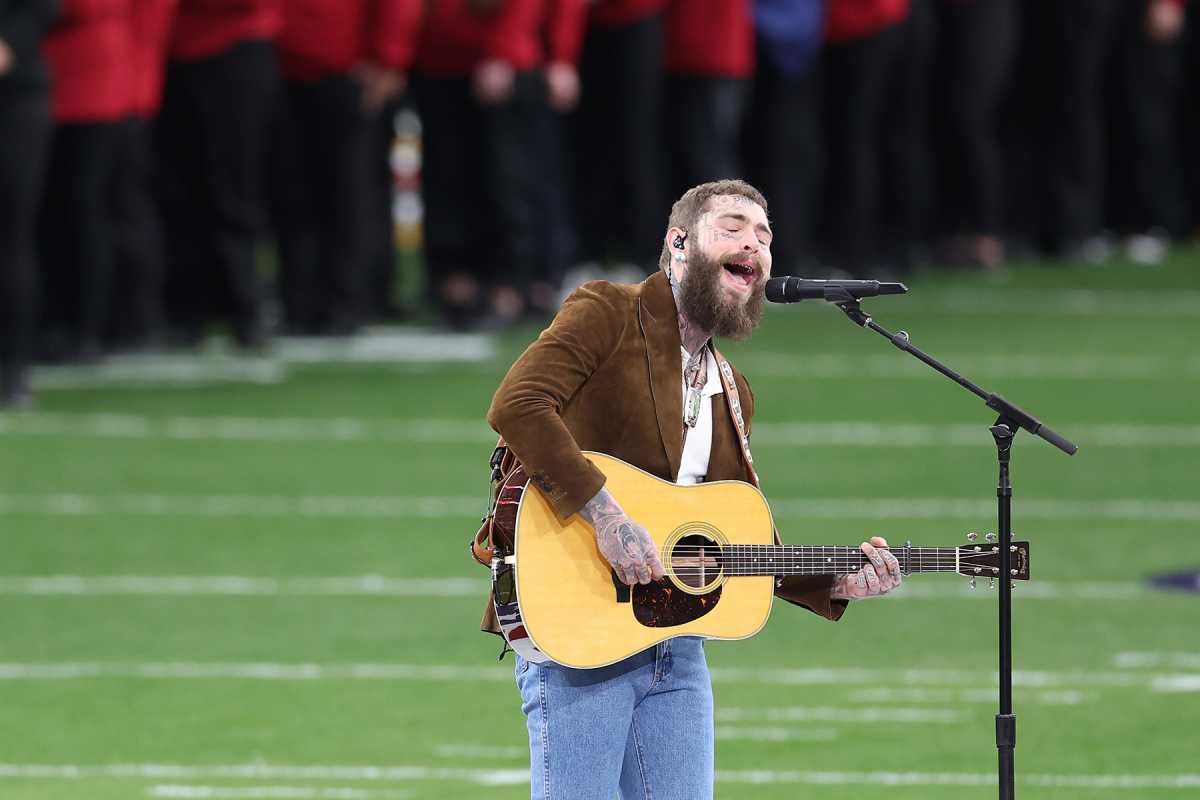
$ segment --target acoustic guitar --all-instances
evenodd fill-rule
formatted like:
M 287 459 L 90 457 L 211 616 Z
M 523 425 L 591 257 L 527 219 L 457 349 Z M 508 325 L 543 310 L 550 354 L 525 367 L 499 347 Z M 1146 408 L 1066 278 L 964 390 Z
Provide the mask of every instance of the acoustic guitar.
M 534 644 L 552 660 L 571 667 L 592 668 L 608 665 L 670 638 L 687 635 L 719 639 L 749 638 L 764 626 L 770 611 L 777 576 L 854 573 L 868 562 L 858 546 L 776 545 L 771 511 L 762 493 L 749 483 L 725 480 L 682 487 L 658 478 L 614 457 L 594 452 L 583 453 L 607 478 L 606 486 L 630 517 L 645 527 L 658 546 L 666 577 L 646 585 L 627 586 L 618 580 L 596 546 L 593 528 L 576 514 L 563 523 L 538 489 L 527 483 L 516 512 L 514 553 L 505 560 L 512 565 L 517 602 L 526 632 Z M 1000 578 L 1000 551 L 990 541 L 945 548 L 903 546 L 892 550 L 905 575 L 922 572 L 951 572 L 973 577 Z M 1029 543 L 1020 541 L 1011 545 L 1009 579 L 1029 579 Z

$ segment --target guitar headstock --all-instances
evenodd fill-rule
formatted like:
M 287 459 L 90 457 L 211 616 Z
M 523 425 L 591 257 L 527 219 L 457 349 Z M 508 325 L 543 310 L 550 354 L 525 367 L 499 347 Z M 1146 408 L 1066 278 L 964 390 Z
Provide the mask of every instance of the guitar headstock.
M 974 579 L 981 578 L 997 579 L 1001 577 L 1001 553 L 995 535 L 988 533 L 984 543 L 975 543 L 978 534 L 968 534 L 968 538 L 973 543 L 957 547 L 957 570 L 960 574 Z M 1026 541 L 1010 543 L 1010 573 L 1007 577 L 1011 580 L 1030 580 L 1030 544 Z

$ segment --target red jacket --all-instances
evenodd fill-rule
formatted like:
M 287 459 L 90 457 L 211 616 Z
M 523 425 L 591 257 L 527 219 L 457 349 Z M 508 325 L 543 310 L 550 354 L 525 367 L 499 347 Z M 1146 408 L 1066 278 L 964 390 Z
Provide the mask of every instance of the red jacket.
M 169 48 L 170 58 L 186 61 L 198 60 L 215 56 L 241 42 L 251 40 L 273 40 L 279 32 L 282 22 L 281 0 L 181 0 L 176 23 L 173 30 Z
M 667 4 L 667 0 L 597 0 L 590 7 L 588 14 L 588 25 L 600 27 L 616 27 L 635 23 L 663 11 Z
M 413 58 L 424 0 L 283 0 L 283 25 L 278 41 L 281 63 L 285 77 L 291 80 L 310 81 L 332 74 L 346 74 L 359 62 L 369 62 L 395 70 L 408 69 Z
M 133 0 L 132 29 L 132 79 L 130 109 L 132 113 L 148 118 L 156 115 L 161 103 L 167 48 L 173 20 L 178 9 L 179 0 Z
M 665 63 L 667 72 L 688 75 L 732 77 L 749 77 L 754 71 L 755 53 L 752 0 L 669 0 L 665 23 Z
M 825 37 L 827 41 L 838 42 L 872 36 L 906 18 L 910 10 L 911 0 L 828 0 L 826 11 Z
M 434 75 L 467 75 L 483 60 L 503 60 L 519 71 L 529 71 L 549 60 L 577 61 L 584 20 L 584 0 L 427 0 L 424 23 L 417 50 L 416 69 Z M 494 8 L 489 11 L 473 11 L 481 6 Z
M 129 110 L 131 80 L 132 16 L 131 0 L 65 0 L 61 15 L 43 42 L 43 49 L 54 79 L 53 111 L 56 122 L 75 123 L 111 122 L 126 116 Z

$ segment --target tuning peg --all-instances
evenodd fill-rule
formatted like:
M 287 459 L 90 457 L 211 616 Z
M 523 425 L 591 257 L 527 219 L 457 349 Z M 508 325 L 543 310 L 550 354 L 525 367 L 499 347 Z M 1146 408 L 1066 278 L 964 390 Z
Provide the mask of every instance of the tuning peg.
M 997 536 L 993 533 L 986 533 L 985 538 L 988 542 L 993 543 L 997 541 Z
M 989 578 L 989 585 L 988 587 L 990 590 L 995 588 L 995 578 Z
M 977 532 L 972 531 L 966 534 L 967 540 L 973 542 L 977 540 L 978 536 Z
M 971 590 L 975 590 L 976 588 L 976 579 L 972 577 L 969 581 L 968 585 Z
M 1014 589 L 1017 588 L 1017 583 L 1014 581 L 1010 581 L 1010 589 Z

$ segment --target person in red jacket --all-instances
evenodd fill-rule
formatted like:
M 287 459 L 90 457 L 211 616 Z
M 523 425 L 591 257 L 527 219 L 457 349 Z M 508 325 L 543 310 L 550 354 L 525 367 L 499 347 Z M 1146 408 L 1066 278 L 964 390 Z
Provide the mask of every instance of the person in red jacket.
M 749 97 L 750 82 L 755 66 L 753 10 L 751 0 L 713 0 L 699 4 L 691 0 L 671 0 L 667 6 L 666 18 L 665 63 L 667 84 L 663 107 L 667 122 L 668 149 L 671 157 L 669 196 L 678 196 L 689 187 L 711 180 L 740 177 L 738 138 Z
M 131 81 L 116 154 L 117 164 L 111 194 L 113 220 L 114 270 L 111 295 L 112 313 L 106 336 L 107 348 L 121 350 L 147 350 L 161 345 L 166 334 L 163 304 L 164 252 L 161 215 L 153 193 L 153 164 L 154 142 L 152 128 L 161 106 L 168 41 L 174 16 L 178 8 L 178 0 L 132 0 L 132 26 Z
M 415 62 L 413 87 L 423 126 L 423 197 L 425 209 L 425 250 L 428 284 L 446 321 L 457 328 L 485 322 L 503 325 L 516 321 L 525 311 L 527 291 L 534 277 L 543 243 L 539 214 L 544 205 L 542 157 L 534 148 L 538 108 L 546 102 L 547 82 L 555 94 L 571 89 L 562 67 L 573 70 L 582 33 L 582 0 L 437 0 L 427 5 Z M 547 64 L 561 67 L 545 72 Z
M 284 80 L 283 104 L 274 140 L 279 143 L 273 192 L 278 219 L 281 300 L 288 330 L 305 334 L 351 334 L 357 329 L 369 306 L 365 293 L 364 221 L 368 212 L 369 127 L 387 102 L 403 90 L 413 54 L 422 0 L 284 0 L 284 21 L 278 44 Z
M 40 318 L 42 355 L 49 360 L 94 361 L 101 355 L 101 337 L 108 315 L 112 259 L 110 230 L 111 212 L 108 200 L 122 118 L 125 114 L 131 78 L 130 61 L 132 46 L 132 0 L 66 0 L 60 17 L 42 46 L 54 77 L 53 108 L 56 125 L 46 199 L 41 221 L 44 282 Z
M 50 79 L 41 50 L 42 39 L 55 18 L 59 5 L 53 0 L 0 0 L 0 144 L 0 239 L 0 410 L 27 407 L 32 401 L 29 374 L 33 343 L 37 273 L 36 240 L 37 214 L 51 137 Z
M 667 0 L 599 0 L 590 6 L 579 71 L 582 88 L 578 110 L 570 121 L 574 161 L 574 203 L 579 224 L 579 261 L 634 265 L 649 272 L 658 257 L 657 239 L 660 210 L 663 206 L 663 145 L 659 120 L 662 114 L 663 86 L 663 18 Z
M 156 132 L 156 161 L 161 181 L 167 250 L 167 314 L 178 344 L 194 344 L 202 338 L 208 323 L 221 317 L 229 322 L 236 342 L 243 347 L 255 348 L 265 341 L 254 252 L 262 222 L 262 183 L 268 130 L 278 87 L 278 67 L 273 43 L 282 23 L 279 0 L 181 0 L 169 43 L 169 60 L 163 106 Z

